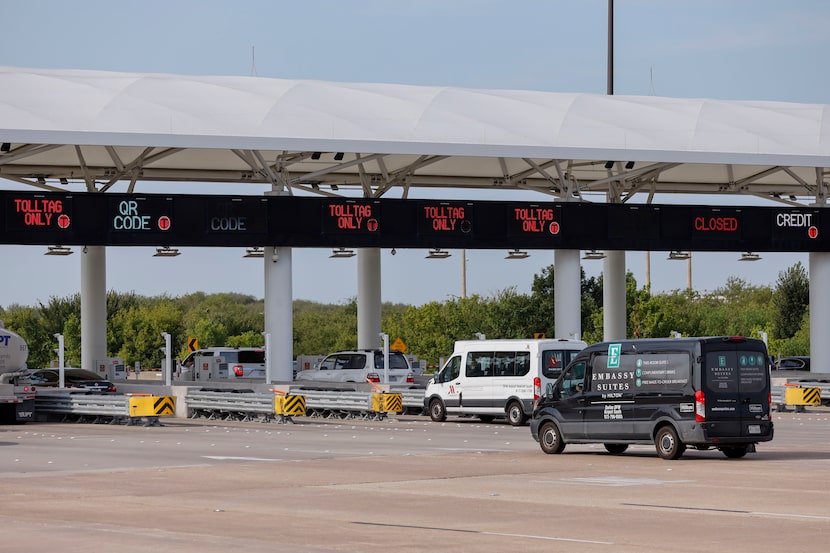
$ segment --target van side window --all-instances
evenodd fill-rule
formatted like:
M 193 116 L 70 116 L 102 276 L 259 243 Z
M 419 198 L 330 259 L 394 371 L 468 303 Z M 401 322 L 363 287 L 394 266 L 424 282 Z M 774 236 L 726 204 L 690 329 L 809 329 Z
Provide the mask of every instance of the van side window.
M 570 366 L 562 379 L 558 383 L 558 388 L 561 398 L 568 398 L 584 391 L 586 361 L 581 361 Z
M 465 375 L 468 377 L 476 377 L 493 376 L 493 352 L 472 352 L 467 354 L 467 359 Z
M 514 376 L 515 372 L 515 352 L 494 352 L 494 376 Z
M 523 376 L 528 374 L 530 370 L 530 352 L 517 352 L 515 359 L 515 376 Z
M 449 382 L 458 378 L 460 374 L 461 362 L 461 356 L 453 356 L 447 363 L 441 373 L 439 382 Z

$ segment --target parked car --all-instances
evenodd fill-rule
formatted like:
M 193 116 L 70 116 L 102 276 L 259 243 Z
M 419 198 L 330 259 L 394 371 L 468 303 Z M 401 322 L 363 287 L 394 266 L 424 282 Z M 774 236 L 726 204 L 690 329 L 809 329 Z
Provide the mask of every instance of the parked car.
M 778 370 L 791 370 L 810 371 L 810 356 L 793 356 L 789 357 L 783 358 L 776 364 L 775 369 Z
M 66 388 L 82 388 L 90 391 L 101 392 L 117 392 L 116 386 L 108 380 L 102 378 L 94 372 L 75 368 L 64 369 L 64 383 Z M 59 387 L 59 369 L 38 369 L 30 372 L 32 384 L 38 387 Z
M 358 351 L 343 351 L 330 354 L 320 363 L 309 369 L 298 371 L 295 380 L 300 381 L 329 382 L 382 382 L 384 374 L 384 355 L 382 350 L 360 350 Z M 394 350 L 389 352 L 389 368 L 388 372 L 390 384 L 414 384 L 414 378 L 411 368 L 406 357 L 401 352 Z

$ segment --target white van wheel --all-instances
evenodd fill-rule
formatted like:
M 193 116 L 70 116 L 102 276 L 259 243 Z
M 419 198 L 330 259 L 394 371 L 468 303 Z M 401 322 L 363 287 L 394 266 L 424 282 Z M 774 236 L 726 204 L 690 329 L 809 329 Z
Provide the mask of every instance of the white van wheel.
M 437 422 L 444 422 L 446 419 L 446 410 L 441 400 L 436 398 L 431 400 L 429 404 L 429 414 L 432 421 Z
M 526 420 L 526 417 L 523 409 L 520 403 L 513 401 L 507 407 L 507 417 L 510 424 L 514 426 L 520 426 L 524 424 Z

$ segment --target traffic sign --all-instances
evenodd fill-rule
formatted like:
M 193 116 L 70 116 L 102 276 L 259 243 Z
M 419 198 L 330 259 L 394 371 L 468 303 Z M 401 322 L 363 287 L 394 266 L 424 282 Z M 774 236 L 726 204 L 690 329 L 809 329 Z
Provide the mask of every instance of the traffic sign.
M 194 338 L 188 338 L 188 351 L 191 352 L 197 351 L 199 348 L 198 339 Z
M 390 349 L 399 351 L 403 353 L 405 353 L 407 348 L 406 344 L 404 343 L 400 337 L 398 337 L 393 343 L 390 347 Z

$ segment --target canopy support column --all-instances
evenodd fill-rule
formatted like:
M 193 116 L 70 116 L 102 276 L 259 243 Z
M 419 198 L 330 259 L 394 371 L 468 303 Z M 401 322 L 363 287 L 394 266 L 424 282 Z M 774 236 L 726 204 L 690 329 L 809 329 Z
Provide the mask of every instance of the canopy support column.
M 810 344 L 811 372 L 830 373 L 830 332 L 830 286 L 830 253 L 824 252 L 810 252 L 809 257 L 809 295 L 810 317 Z
M 358 349 L 372 349 L 379 348 L 381 343 L 380 333 L 381 329 L 381 264 L 379 248 L 360 248 L 358 252 L 358 281 L 357 314 L 358 338 L 357 343 Z
M 99 373 L 99 367 L 102 363 L 106 369 L 107 346 L 106 311 L 106 246 L 84 246 L 81 251 L 81 368 Z
M 555 311 L 554 315 L 555 333 L 555 338 L 572 339 L 581 339 L 581 267 L 579 255 L 579 250 L 555 250 L 554 255 L 554 301 Z
M 626 339 L 626 268 L 624 251 L 607 251 L 604 261 L 603 274 L 603 309 L 604 341 Z
M 292 276 L 292 249 L 288 247 L 266 247 L 264 258 L 264 279 L 265 333 L 270 336 L 270 350 L 266 352 L 267 373 L 274 382 L 293 382 L 293 299 Z

